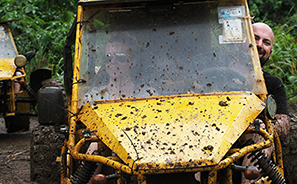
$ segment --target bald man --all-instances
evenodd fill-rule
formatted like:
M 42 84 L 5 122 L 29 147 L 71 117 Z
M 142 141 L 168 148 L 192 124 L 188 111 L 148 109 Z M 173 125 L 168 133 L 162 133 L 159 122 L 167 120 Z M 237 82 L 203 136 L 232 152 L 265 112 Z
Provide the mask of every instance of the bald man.
M 266 72 L 263 72 L 264 77 L 268 93 L 268 94 L 272 94 L 275 98 L 277 105 L 276 120 L 275 128 L 281 140 L 285 141 L 289 132 L 290 128 L 287 104 L 287 100 L 285 88 L 283 84 L 279 78 Z M 267 24 L 261 23 L 256 23 L 252 25 L 257 46 L 260 61 L 262 67 L 269 60 L 271 55 L 273 51 L 272 48 L 274 41 L 274 35 L 272 30 Z
M 274 127 L 282 141 L 286 140 L 290 129 L 289 118 L 288 114 L 287 101 L 285 88 L 281 80 L 277 77 L 268 73 L 263 71 L 263 74 L 265 81 L 268 93 L 273 95 L 275 99 L 277 104 L 276 121 Z M 273 51 L 272 48 L 274 41 L 274 35 L 272 30 L 267 24 L 261 23 L 256 23 L 252 25 L 252 26 L 257 47 L 260 61 L 262 67 L 269 59 Z M 261 142 L 265 139 L 257 134 L 248 134 L 247 139 L 252 139 L 256 142 Z M 250 160 L 245 157 L 243 161 L 243 166 L 248 166 L 253 165 Z M 274 148 L 269 148 L 264 150 L 264 151 L 269 158 Z M 242 175 L 242 183 L 246 184 L 248 183 L 252 183 L 252 181 L 248 180 Z M 266 128 L 263 123 L 260 128 Z

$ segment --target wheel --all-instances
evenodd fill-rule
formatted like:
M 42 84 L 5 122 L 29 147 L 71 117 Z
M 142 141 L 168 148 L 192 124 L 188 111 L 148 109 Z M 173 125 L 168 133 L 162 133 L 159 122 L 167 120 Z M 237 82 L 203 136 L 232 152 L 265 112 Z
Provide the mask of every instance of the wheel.
M 40 121 L 41 114 L 42 112 L 38 106 L 38 112 L 39 120 L 40 125 L 33 129 L 31 142 L 30 153 L 31 180 L 40 183 L 59 183 L 60 177 L 60 163 L 56 162 L 56 158 L 61 155 L 61 149 L 63 145 L 65 137 L 64 135 L 56 132 L 56 125 L 49 121 Z M 55 104 L 59 103 L 61 107 L 67 109 L 67 97 L 63 85 L 61 81 L 57 79 L 48 79 L 41 82 L 42 86 L 40 90 L 47 87 L 57 87 L 62 90 L 62 98 L 55 98 L 55 94 L 47 94 L 51 97 L 47 100 Z M 67 113 L 63 113 L 62 117 L 65 116 L 63 123 L 67 122 Z M 41 106 L 40 107 L 44 106 L 44 102 Z M 39 106 L 39 101 L 37 99 L 38 104 Z M 42 95 L 41 98 L 45 98 Z
M 61 149 L 63 145 L 65 137 L 62 133 L 56 133 L 56 125 L 49 121 L 44 121 L 48 118 L 43 119 L 42 124 L 40 119 L 42 111 L 38 106 L 38 111 L 39 121 L 40 125 L 33 129 L 31 142 L 30 153 L 31 180 L 40 183 L 59 183 L 60 177 L 60 163 L 56 162 L 56 158 L 61 155 Z M 57 87 L 62 90 L 62 97 L 56 99 L 55 94 L 49 93 L 50 98 L 44 103 L 40 107 L 44 106 L 47 103 L 51 102 L 55 104 L 59 104 L 63 108 L 67 109 L 67 97 L 63 85 L 61 81 L 57 79 L 48 79 L 41 82 L 42 86 L 40 90 L 47 87 Z M 67 113 L 63 113 L 61 116 L 65 116 L 65 120 L 59 121 L 63 123 L 67 122 Z M 41 98 L 45 98 L 45 96 L 40 96 Z M 57 96 L 61 96 L 60 92 Z M 39 106 L 39 101 L 37 99 L 38 104 Z
M 24 115 L 15 115 L 17 116 L 13 116 L 5 117 L 5 125 L 8 133 L 12 133 L 21 130 L 29 130 L 30 120 L 30 118 L 28 116 Z
M 30 158 L 31 176 L 31 180 L 40 183 L 59 183 L 60 177 L 60 163 L 56 162 L 56 158 L 60 155 L 64 140 L 65 136 L 63 134 L 55 133 L 55 126 L 49 126 L 39 125 L 32 131 L 32 135 L 30 151 Z
M 42 87 L 57 87 L 61 89 L 63 94 L 64 100 L 63 98 L 64 102 L 64 107 L 67 108 L 68 106 L 67 100 L 67 96 L 63 85 L 61 81 L 62 80 L 56 79 L 51 79 L 53 78 L 42 81 Z

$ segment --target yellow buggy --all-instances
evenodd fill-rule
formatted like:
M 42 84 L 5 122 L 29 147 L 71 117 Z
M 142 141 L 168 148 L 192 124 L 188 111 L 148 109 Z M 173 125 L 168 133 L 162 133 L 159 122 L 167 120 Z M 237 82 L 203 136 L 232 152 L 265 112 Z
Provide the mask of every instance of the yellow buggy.
M 28 61 L 35 57 L 35 52 L 30 51 L 23 55 L 19 55 L 11 31 L 9 27 L 9 23 L 18 20 L 11 20 L 9 21 L 0 21 L 0 117 L 5 119 L 5 125 L 8 133 L 14 132 L 23 129 L 28 130 L 30 121 L 29 116 L 37 116 L 32 109 L 36 104 L 36 93 L 42 86 L 41 82 L 47 79 L 51 79 L 51 69 L 41 68 L 31 72 L 30 85 L 26 77 L 26 73 L 25 66 Z
M 65 80 L 72 89 L 69 104 L 69 123 L 60 130 L 67 136 L 58 159 L 61 165 L 61 184 L 95 183 L 136 183 L 140 184 L 195 183 L 212 184 L 241 183 L 241 174 L 250 179 L 257 179 L 256 183 L 285 183 L 280 141 L 272 125 L 275 112 L 275 103 L 272 97 L 268 96 L 262 73 L 251 25 L 251 20 L 246 0 L 191 1 L 131 0 L 124 1 L 116 0 L 99 1 L 93 0 L 80 0 L 78 7 L 77 20 L 75 24 L 75 52 L 72 82 Z M 241 159 L 248 154 L 252 155 L 257 167 L 241 167 Z M 49 180 L 50 176 L 37 172 L 36 167 L 43 168 L 36 157 L 34 179 L 41 181 Z M 258 144 L 246 139 L 246 134 L 260 134 L 266 140 Z M 261 150 L 272 146 L 276 147 L 270 160 Z M 266 124 L 266 130 L 259 128 L 260 119 Z

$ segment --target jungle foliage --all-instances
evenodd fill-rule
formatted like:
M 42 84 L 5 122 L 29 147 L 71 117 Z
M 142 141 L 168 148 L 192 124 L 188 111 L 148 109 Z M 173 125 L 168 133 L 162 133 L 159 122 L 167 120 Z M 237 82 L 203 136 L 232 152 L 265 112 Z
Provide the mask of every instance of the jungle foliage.
M 44 67 L 51 68 L 56 78 L 63 79 L 63 56 L 64 42 L 74 19 L 77 7 L 77 2 L 69 0 L 0 0 L 0 20 L 20 20 L 10 23 L 15 43 L 20 54 L 24 54 L 29 51 L 34 51 L 38 54 L 34 57 L 26 67 L 26 71 L 30 72 L 37 68 Z
M 288 0 L 284 1 L 278 0 L 268 0 L 264 1 L 260 0 L 249 0 L 250 13 L 254 18 L 254 22 L 262 22 L 266 23 L 271 26 L 274 32 L 275 36 L 273 51 L 271 58 L 265 65 L 263 68 L 264 70 L 281 78 L 283 82 L 286 87 L 288 100 L 291 101 L 297 101 L 297 75 L 296 71 L 297 59 L 297 0 Z
M 65 39 L 75 17 L 77 6 L 77 1 L 73 0 L 0 0 L 0 20 L 7 20 L 20 19 L 19 21 L 11 23 L 11 26 L 16 44 L 20 53 L 23 54 L 31 50 L 36 51 L 37 55 L 26 67 L 28 72 L 40 67 L 47 67 L 51 68 L 55 77 L 61 79 L 63 78 L 63 50 Z M 271 26 L 275 34 L 275 38 L 274 51 L 270 61 L 266 65 L 263 69 L 283 79 L 288 95 L 288 100 L 293 100 L 297 93 L 297 76 L 296 72 L 297 58 L 297 6 L 296 0 L 249 0 L 250 13 L 254 18 L 254 22 L 264 22 Z

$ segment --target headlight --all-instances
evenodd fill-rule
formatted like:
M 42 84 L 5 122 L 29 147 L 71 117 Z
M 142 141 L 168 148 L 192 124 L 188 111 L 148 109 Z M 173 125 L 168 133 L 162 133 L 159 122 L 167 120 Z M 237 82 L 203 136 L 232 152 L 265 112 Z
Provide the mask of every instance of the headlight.
M 267 100 L 267 114 L 269 119 L 274 119 L 276 114 L 277 106 L 276 102 L 273 96 L 274 95 L 268 95 Z
M 27 61 L 26 57 L 22 55 L 18 55 L 15 59 L 14 61 L 16 66 L 19 67 L 24 67 L 25 66 Z

